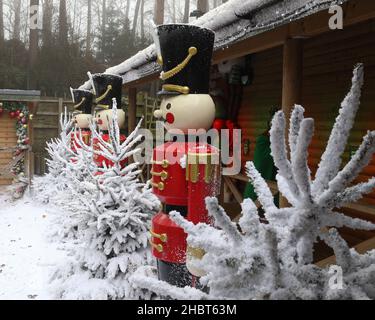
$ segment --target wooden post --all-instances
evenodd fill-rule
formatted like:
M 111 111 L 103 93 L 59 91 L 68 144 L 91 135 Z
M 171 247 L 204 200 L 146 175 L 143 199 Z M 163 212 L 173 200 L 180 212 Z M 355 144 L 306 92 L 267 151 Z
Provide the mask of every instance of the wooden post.
M 164 22 L 164 8 L 165 4 L 163 3 L 166 1 L 162 0 L 155 0 L 154 15 L 154 23 L 157 25 L 162 25 Z
M 296 104 L 301 103 L 302 72 L 303 56 L 303 45 L 302 40 L 298 39 L 287 39 L 284 45 L 283 68 L 283 79 L 282 104 L 283 110 L 288 118 L 292 108 Z
M 287 119 L 287 129 L 286 135 L 288 135 L 289 129 L 289 120 L 292 109 L 295 104 L 301 104 L 301 94 L 303 70 L 303 41 L 300 39 L 287 39 L 284 44 L 283 57 L 283 76 L 282 99 L 282 109 Z M 280 200 L 280 207 L 285 207 L 289 206 L 289 205 L 285 198 L 281 197 Z

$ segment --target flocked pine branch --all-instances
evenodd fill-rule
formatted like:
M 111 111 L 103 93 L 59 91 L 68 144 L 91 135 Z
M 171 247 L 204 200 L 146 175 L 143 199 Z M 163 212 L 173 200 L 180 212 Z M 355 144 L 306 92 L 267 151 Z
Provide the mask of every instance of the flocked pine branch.
M 350 132 L 354 124 L 355 116 L 358 110 L 360 103 L 361 91 L 364 80 L 363 64 L 359 64 L 354 71 L 351 90 L 345 98 L 341 105 L 340 111 L 330 136 L 327 147 L 322 156 L 313 186 L 313 191 L 314 195 L 320 193 L 327 188 L 329 183 L 337 174 L 340 168 L 342 154 L 344 153 Z

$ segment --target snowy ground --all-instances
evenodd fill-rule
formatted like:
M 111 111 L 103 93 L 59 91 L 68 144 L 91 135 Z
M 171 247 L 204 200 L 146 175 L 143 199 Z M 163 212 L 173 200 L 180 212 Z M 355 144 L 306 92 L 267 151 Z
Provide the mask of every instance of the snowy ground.
M 0 300 L 36 300 L 41 299 L 45 300 L 50 299 L 48 288 L 48 276 L 52 267 L 61 262 L 66 258 L 66 251 L 58 247 L 59 245 L 47 238 L 48 231 L 50 227 L 53 216 L 45 207 L 37 205 L 26 198 L 16 203 L 10 203 L 6 201 L 4 196 L 0 194 Z

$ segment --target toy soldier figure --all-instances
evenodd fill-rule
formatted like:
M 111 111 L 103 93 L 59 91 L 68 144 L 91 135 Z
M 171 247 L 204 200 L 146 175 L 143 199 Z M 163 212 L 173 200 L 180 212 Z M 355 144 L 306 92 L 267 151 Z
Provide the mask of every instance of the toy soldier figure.
M 70 88 L 73 102 L 74 102 L 73 123 L 76 129 L 76 131 L 72 133 L 72 142 L 71 147 L 74 153 L 79 147 L 79 135 L 81 131 L 82 141 L 89 146 L 91 138 L 90 123 L 92 119 L 92 114 L 93 96 L 92 92 L 85 90 L 78 89 L 74 89 Z
M 118 109 L 117 114 L 117 121 L 120 129 L 124 129 L 125 123 L 125 112 L 121 109 L 122 91 L 122 77 L 120 76 L 109 74 L 93 74 L 89 73 L 90 80 L 91 80 L 94 93 L 96 97 L 95 120 L 98 127 L 102 133 L 101 138 L 106 142 L 110 142 L 110 136 L 108 131 L 112 120 L 112 115 L 113 99 L 116 99 Z M 105 165 L 109 168 L 113 166 L 113 162 L 103 157 L 104 156 L 94 155 L 94 160 L 97 166 L 101 168 Z M 101 151 L 99 144 L 101 144 L 96 137 L 93 142 L 94 151 L 95 150 Z M 126 140 L 126 136 L 122 134 L 120 136 L 120 141 L 123 142 Z M 122 165 L 125 166 L 126 162 L 125 160 Z
M 178 211 L 188 220 L 195 224 L 202 223 L 211 223 L 205 204 L 205 197 L 216 196 L 220 187 L 220 155 L 218 149 L 204 142 L 197 142 L 197 135 L 191 132 L 197 130 L 210 130 L 215 117 L 215 105 L 209 94 L 209 80 L 214 41 L 214 33 L 210 30 L 190 25 L 170 24 L 157 27 L 155 39 L 159 63 L 162 63 L 163 71 L 160 79 L 165 80 L 160 93 L 162 100 L 160 109 L 155 112 L 155 117 L 164 121 L 164 125 L 168 132 L 184 142 L 169 142 L 156 148 L 153 155 L 152 180 L 153 191 L 159 198 L 164 206 L 163 211 L 156 215 L 152 220 L 151 241 L 153 255 L 157 258 L 159 279 L 180 287 L 193 286 L 196 280 L 195 276 L 201 276 L 199 270 L 193 270 L 189 264 L 189 252 L 197 258 L 204 253 L 198 248 L 187 248 L 186 233 L 169 218 L 169 212 Z

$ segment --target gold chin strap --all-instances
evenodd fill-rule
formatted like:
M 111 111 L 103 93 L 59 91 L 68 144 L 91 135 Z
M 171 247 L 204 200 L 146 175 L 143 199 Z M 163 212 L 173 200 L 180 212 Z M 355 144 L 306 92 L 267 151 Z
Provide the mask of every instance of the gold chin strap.
M 80 103 L 76 105 L 74 105 L 74 109 L 77 109 L 83 105 L 83 103 L 87 100 L 85 99 L 87 98 L 83 97 Z
M 159 54 L 157 57 L 157 63 L 162 66 L 163 64 L 163 59 Z
M 107 96 L 113 88 L 112 85 L 108 85 L 106 92 L 101 96 L 96 99 L 96 103 L 98 103 L 102 101 L 103 99 L 107 97 Z M 101 104 L 100 106 L 102 106 Z
M 185 60 L 171 70 L 164 72 L 161 73 L 161 79 L 164 80 L 164 81 L 173 77 L 180 72 L 187 66 L 190 61 L 192 57 L 196 55 L 198 51 L 196 47 L 190 47 L 188 50 L 188 56 L 184 59 Z
M 98 104 L 95 109 L 96 111 L 100 111 L 107 110 L 111 107 L 108 105 L 106 105 Z
M 164 85 L 162 87 L 164 91 L 173 92 L 177 92 L 183 94 L 189 94 L 190 92 L 190 88 L 187 86 L 183 86 L 168 84 Z

